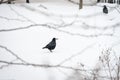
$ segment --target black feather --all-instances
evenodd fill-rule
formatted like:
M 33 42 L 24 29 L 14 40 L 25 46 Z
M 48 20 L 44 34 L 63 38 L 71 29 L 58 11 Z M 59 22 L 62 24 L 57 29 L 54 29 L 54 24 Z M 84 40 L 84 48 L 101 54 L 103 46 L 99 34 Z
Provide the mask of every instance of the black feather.
M 108 14 L 108 9 L 105 4 L 103 8 L 103 13 Z
M 55 50 L 56 44 L 56 38 L 53 38 L 51 42 L 50 42 L 44 47 L 43 48 L 43 49 L 48 48 L 46 49 L 50 50 L 51 53 L 54 48 Z

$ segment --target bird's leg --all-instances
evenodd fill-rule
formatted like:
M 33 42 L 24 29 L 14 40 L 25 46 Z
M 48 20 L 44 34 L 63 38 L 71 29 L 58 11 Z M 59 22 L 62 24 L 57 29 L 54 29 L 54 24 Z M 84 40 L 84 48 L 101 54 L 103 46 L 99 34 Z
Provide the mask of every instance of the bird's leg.
M 52 52 L 52 50 L 49 51 Z

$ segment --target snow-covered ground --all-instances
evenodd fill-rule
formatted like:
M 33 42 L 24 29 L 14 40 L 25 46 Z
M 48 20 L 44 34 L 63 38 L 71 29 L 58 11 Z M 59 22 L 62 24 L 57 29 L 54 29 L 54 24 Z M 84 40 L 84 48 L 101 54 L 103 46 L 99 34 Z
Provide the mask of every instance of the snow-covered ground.
M 4 46 L 5 47 L 0 47 L 0 60 L 8 61 L 9 62 L 15 59 L 14 63 L 15 62 L 20 62 L 19 59 L 16 61 L 15 56 L 11 55 L 10 50 L 15 53 L 18 56 L 24 60 L 30 63 L 37 64 L 42 64 L 55 65 L 59 64 L 65 66 L 77 67 L 78 69 L 80 66 L 80 64 L 84 64 L 86 67 L 86 69 L 93 69 L 96 65 L 98 62 L 99 56 L 101 56 L 101 52 L 106 49 L 112 48 L 117 54 L 119 57 L 120 44 L 119 46 L 120 40 L 120 6 L 119 6 L 115 4 L 97 4 L 93 6 L 84 6 L 82 10 L 78 10 L 78 5 L 71 3 L 67 1 L 56 1 L 52 2 L 48 1 L 43 1 L 40 3 L 33 3 L 27 4 L 23 3 L 11 4 L 10 5 L 6 4 L 1 4 L 0 7 L 0 46 Z M 10 65 L 6 67 L 3 66 L 3 69 L 0 69 L 0 80 L 65 80 L 70 74 L 71 76 L 71 70 L 62 69 L 56 68 L 45 68 L 29 66 L 13 66 Z M 57 43 L 57 45 L 55 49 L 52 53 L 46 49 L 41 49 L 49 42 L 50 42 L 53 37 L 54 37 L 58 38 Z M 107 5 L 109 12 L 108 14 L 104 14 L 102 11 L 103 5 Z M 1 63 L 0 65 L 5 65 Z M 6 50 L 6 48 L 9 49 L 9 50 Z

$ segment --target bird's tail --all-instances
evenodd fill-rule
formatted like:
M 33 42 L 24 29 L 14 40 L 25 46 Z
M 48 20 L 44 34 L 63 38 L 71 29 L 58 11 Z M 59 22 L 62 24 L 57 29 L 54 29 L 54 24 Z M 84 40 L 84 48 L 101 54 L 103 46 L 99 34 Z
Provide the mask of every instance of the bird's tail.
M 43 49 L 47 48 L 45 47 L 41 48 Z

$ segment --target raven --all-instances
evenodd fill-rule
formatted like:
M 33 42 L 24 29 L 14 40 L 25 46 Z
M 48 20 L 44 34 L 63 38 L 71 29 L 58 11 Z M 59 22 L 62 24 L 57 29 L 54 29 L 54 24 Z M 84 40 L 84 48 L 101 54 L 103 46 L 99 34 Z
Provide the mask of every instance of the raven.
M 103 7 L 103 13 L 108 14 L 108 9 L 105 4 Z
M 50 42 L 44 47 L 43 48 L 43 49 L 48 48 L 46 49 L 50 50 L 51 53 L 54 48 L 55 50 L 56 44 L 56 42 L 57 38 L 53 38 L 51 42 Z

